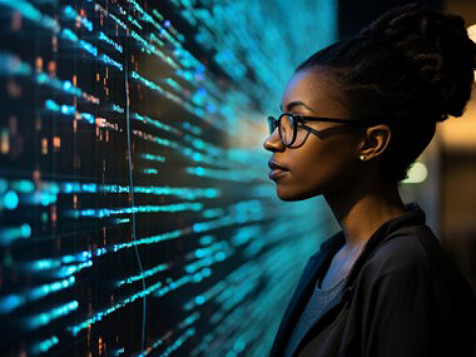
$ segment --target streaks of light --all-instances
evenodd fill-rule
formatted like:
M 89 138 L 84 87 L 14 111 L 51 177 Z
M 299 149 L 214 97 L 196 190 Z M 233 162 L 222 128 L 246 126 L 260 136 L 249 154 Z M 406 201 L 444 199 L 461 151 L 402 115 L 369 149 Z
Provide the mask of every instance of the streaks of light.
M 137 213 L 150 213 L 167 212 L 174 213 L 172 212 L 191 211 L 200 211 L 202 208 L 202 203 L 198 202 L 194 202 L 192 203 L 184 203 L 164 205 L 145 205 L 130 207 L 118 208 L 87 209 L 75 210 L 70 212 L 71 216 L 78 218 L 81 217 L 90 217 L 101 218 L 119 215 Z
M 84 263 L 89 261 L 93 254 L 89 251 L 84 251 L 76 254 L 70 254 L 66 255 L 56 258 L 49 258 L 36 260 L 21 264 L 21 265 L 25 271 L 34 272 L 48 271 L 54 269 L 56 269 L 68 264 L 75 263 Z M 95 255 L 100 255 L 97 251 Z
M 141 171 L 145 174 L 152 175 L 156 175 L 158 174 L 158 170 L 154 168 L 143 168 Z
M 222 241 L 214 244 L 209 247 L 205 248 L 201 248 L 197 249 L 194 253 L 195 257 L 199 258 L 203 258 L 196 261 L 185 266 L 184 268 L 187 273 L 194 273 L 199 270 L 212 265 L 217 262 L 221 262 L 230 257 L 235 253 L 235 250 L 230 247 L 227 241 Z
M 72 6 L 68 5 L 63 8 L 63 13 L 64 17 L 78 22 L 86 29 L 91 32 L 93 31 L 93 25 L 91 21 L 84 16 L 80 16 L 73 8 Z
M 134 283 L 134 282 L 142 280 L 143 278 L 147 278 L 159 272 L 161 272 L 166 270 L 171 266 L 168 264 L 160 264 L 153 268 L 144 271 L 143 274 L 139 274 L 137 275 L 131 276 L 123 280 L 120 280 L 117 284 L 118 288 L 124 285 Z
M 106 64 L 112 65 L 121 71 L 123 71 L 123 65 L 113 59 L 112 58 L 105 54 L 100 54 L 98 57 L 100 60 Z
M 186 330 L 184 334 L 177 339 L 176 339 L 172 345 L 168 346 L 166 350 L 158 356 L 163 357 L 167 357 L 172 353 L 181 347 L 188 339 L 196 334 L 196 329 L 194 328 L 190 328 Z
M 100 312 L 95 313 L 92 317 L 70 327 L 67 329 L 74 335 L 76 335 L 83 330 L 100 321 L 107 316 L 121 308 L 137 300 L 154 293 L 158 297 L 162 296 L 188 283 L 198 283 L 205 277 L 211 276 L 209 270 L 189 275 L 185 275 L 174 281 L 170 279 L 167 285 L 163 286 L 163 283 L 159 281 L 151 285 L 144 290 L 142 290 L 114 304 L 110 307 Z
M 36 343 L 31 346 L 30 351 L 33 355 L 39 355 L 45 353 L 49 350 L 55 345 L 59 344 L 59 340 L 57 336 L 51 336 L 51 337 L 45 340 Z
M 63 81 L 48 74 L 42 72 L 33 74 L 32 68 L 29 64 L 23 61 L 16 55 L 6 52 L 0 52 L 0 76 L 15 76 L 26 77 L 33 75 L 33 80 L 40 85 L 44 85 L 69 95 L 80 98 L 88 102 L 95 104 L 99 104 L 99 99 L 93 95 L 90 94 L 73 85 L 69 80 Z
M 193 200 L 197 198 L 206 198 L 211 199 L 219 197 L 221 194 L 221 190 L 213 187 L 203 189 L 199 188 L 179 188 L 169 187 L 147 186 L 134 186 L 134 192 L 138 193 L 158 195 L 172 195 L 189 200 Z
M 4 296 L 0 296 L 0 314 L 4 314 L 9 313 L 26 304 L 40 299 L 46 296 L 67 288 L 71 287 L 75 282 L 74 276 L 70 276 L 69 278 L 42 285 L 37 287 L 28 289 L 21 293 L 11 294 Z
M 28 318 L 25 322 L 26 326 L 31 329 L 35 329 L 48 324 L 52 321 L 60 318 L 69 314 L 74 311 L 78 309 L 79 303 L 75 300 L 74 300 L 67 303 L 53 308 L 49 310 L 33 316 Z
M 57 34 L 60 30 L 60 28 L 57 21 L 49 16 L 41 13 L 38 9 L 28 2 L 23 0 L 0 0 L 0 6 L 5 6 L 20 12 L 25 18 L 38 24 L 39 26 L 49 30 Z
M 19 57 L 6 52 L 0 52 L 0 76 L 30 76 L 32 73 L 32 69 L 30 65 L 22 61 Z
M 95 2 L 94 3 L 94 8 L 95 10 L 100 12 L 103 15 L 110 18 L 120 27 L 124 30 L 128 30 L 128 27 L 123 21 L 113 14 L 111 10 L 107 10 L 99 4 Z M 87 1 L 91 1 L 92 2 L 93 1 L 89 0 Z
M 166 160 L 166 158 L 162 156 L 158 155 L 148 154 L 150 153 L 145 153 L 140 156 L 140 157 L 146 160 L 161 162 L 165 162 Z
M 149 124 L 155 127 L 163 130 L 169 132 L 179 135 L 182 133 L 179 130 L 161 122 L 159 120 L 153 119 L 148 116 L 144 115 L 140 115 L 139 113 L 131 113 L 131 118 L 136 120 L 141 121 L 147 124 Z
M 183 230 L 176 230 L 174 231 L 168 232 L 138 239 L 130 242 L 122 243 L 118 243 L 113 245 L 111 250 L 115 252 L 123 249 L 141 245 L 152 244 L 158 243 L 167 240 L 177 238 L 183 235 Z
M 99 31 L 99 33 L 98 35 L 100 40 L 101 40 L 108 44 L 113 48 L 120 53 L 123 53 L 123 47 L 117 43 L 115 42 L 104 33 L 105 32 Z
M 0 246 L 7 246 L 16 240 L 21 239 L 29 238 L 31 235 L 31 226 L 27 223 L 25 223 L 20 226 L 16 227 L 4 227 L 0 228 Z
M 78 37 L 72 30 L 68 28 L 65 28 L 61 30 L 60 36 L 61 38 L 72 42 L 79 45 L 79 47 L 88 53 L 93 56 L 97 56 L 98 54 L 98 48 L 89 42 L 78 38 Z
M 90 260 L 83 263 L 81 263 L 74 265 L 63 266 L 58 269 L 53 275 L 54 278 L 65 278 L 73 275 L 86 268 L 90 268 L 93 264 L 94 263 Z
M 198 166 L 194 167 L 187 167 L 184 172 L 198 176 L 211 178 L 223 180 L 241 182 L 249 182 L 255 179 L 262 179 L 262 177 L 255 172 L 251 171 L 238 170 L 234 171 L 230 170 L 223 170 L 213 169 Z

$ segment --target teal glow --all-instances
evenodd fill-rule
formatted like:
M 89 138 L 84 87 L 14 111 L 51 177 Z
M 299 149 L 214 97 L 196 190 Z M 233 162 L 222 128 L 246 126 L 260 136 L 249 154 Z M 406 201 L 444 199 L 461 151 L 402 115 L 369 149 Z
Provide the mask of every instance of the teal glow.
M 127 279 L 119 281 L 117 284 L 119 287 L 123 285 L 133 283 L 137 281 L 139 281 L 144 278 L 147 278 L 154 275 L 159 272 L 165 271 L 169 268 L 169 264 L 161 264 L 153 268 L 149 269 L 138 275 L 128 277 Z
M 75 300 L 70 302 L 51 309 L 47 311 L 31 317 L 26 320 L 26 326 L 31 329 L 35 329 L 48 324 L 52 321 L 60 318 L 69 314 L 77 309 L 79 305 L 78 301 Z
M 14 241 L 31 237 L 31 227 L 27 222 L 18 227 L 0 227 L 0 246 L 6 246 L 12 244 Z
M 39 355 L 45 353 L 51 349 L 53 347 L 59 343 L 59 338 L 55 336 L 52 336 L 52 337 L 37 343 L 31 346 L 30 351 L 31 355 Z
M 23 305 L 35 301 L 39 300 L 49 295 L 73 286 L 75 282 L 74 276 L 70 276 L 69 278 L 51 283 L 42 285 L 37 287 L 28 289 L 20 293 L 5 295 L 7 296 L 0 297 L 0 314 L 4 314 L 12 312 Z
M 73 216 L 78 217 L 91 217 L 100 218 L 109 217 L 117 215 L 129 214 L 134 213 L 147 213 L 170 212 L 193 211 L 200 211 L 202 208 L 202 203 L 198 202 L 192 202 L 188 203 L 184 203 L 165 205 L 147 205 L 131 207 L 127 207 L 115 209 L 109 209 L 105 208 L 101 209 L 84 209 L 71 212 Z
M 9 210 L 13 210 L 16 209 L 19 203 L 19 198 L 16 192 L 14 191 L 9 191 L 5 193 L 3 197 L 3 204 L 5 208 Z
M 123 53 L 123 49 L 121 45 L 120 45 L 114 41 L 103 32 L 101 30 L 99 33 L 99 39 L 103 41 L 109 45 L 118 52 L 121 53 Z
M 6 6 L 21 13 L 26 19 L 33 22 L 38 24 L 39 26 L 49 30 L 55 33 L 59 32 L 59 26 L 56 20 L 47 15 L 43 14 L 36 8 L 31 4 L 26 1 L 20 0 L 0 0 L 0 6 Z
M 12 181 L 11 184 L 11 188 L 16 191 L 18 192 L 25 193 L 30 193 L 34 191 L 35 187 L 35 186 L 32 181 L 26 180 L 18 180 L 16 181 Z
M 32 71 L 31 66 L 23 62 L 16 56 L 9 53 L 0 51 L 0 77 L 3 76 L 9 75 L 9 76 L 13 75 L 20 76 L 27 76 L 31 75 Z M 1 0 L 0 3 L 1 5 Z

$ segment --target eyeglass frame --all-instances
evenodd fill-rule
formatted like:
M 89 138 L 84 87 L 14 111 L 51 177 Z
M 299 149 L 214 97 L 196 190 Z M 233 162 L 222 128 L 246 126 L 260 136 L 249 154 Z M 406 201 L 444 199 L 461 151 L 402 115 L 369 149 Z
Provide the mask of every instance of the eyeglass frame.
M 281 142 L 286 146 L 289 147 L 295 142 L 297 134 L 297 129 L 298 122 L 302 122 L 300 128 L 302 128 L 309 132 L 314 134 L 319 137 L 321 131 L 315 129 L 304 124 L 303 121 L 308 121 L 333 122 L 342 123 L 353 126 L 365 126 L 373 123 L 365 121 L 352 119 L 329 118 L 325 117 L 321 117 L 305 116 L 297 114 L 291 113 L 281 113 L 277 119 L 272 116 L 268 116 L 268 126 L 271 119 L 276 125 L 273 130 L 270 134 L 272 134 L 277 127 L 278 131 Z M 280 126 L 280 119 L 285 115 L 289 115 L 293 120 L 293 137 L 289 145 L 283 142 Z

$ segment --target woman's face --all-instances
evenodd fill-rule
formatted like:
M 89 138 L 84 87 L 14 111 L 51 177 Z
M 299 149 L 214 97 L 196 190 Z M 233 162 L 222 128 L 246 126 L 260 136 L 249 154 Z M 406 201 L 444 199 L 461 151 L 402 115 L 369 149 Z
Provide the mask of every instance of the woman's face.
M 273 153 L 271 160 L 285 169 L 272 178 L 276 182 L 278 198 L 286 201 L 300 200 L 341 189 L 352 183 L 360 169 L 358 159 L 359 153 L 358 149 L 359 137 L 356 130 L 342 123 L 318 122 L 309 121 L 304 123 L 317 130 L 323 130 L 323 137 L 318 137 L 310 132 L 301 146 L 291 148 L 284 146 L 280 140 L 277 128 L 263 143 L 264 148 Z M 302 70 L 295 74 L 289 81 L 285 89 L 281 103 L 282 112 L 301 114 L 299 115 L 344 119 L 351 119 L 351 115 L 347 111 L 337 100 L 338 88 L 334 83 L 332 74 L 323 67 L 318 67 L 311 70 Z M 332 127 L 342 127 L 338 129 L 324 130 Z

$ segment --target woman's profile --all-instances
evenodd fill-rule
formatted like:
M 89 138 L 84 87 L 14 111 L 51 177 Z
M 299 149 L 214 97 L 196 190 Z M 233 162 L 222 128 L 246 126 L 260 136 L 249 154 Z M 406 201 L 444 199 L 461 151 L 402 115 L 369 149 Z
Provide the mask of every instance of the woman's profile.
M 281 102 L 282 113 L 278 118 L 268 117 L 270 133 L 262 145 L 272 153 L 270 178 L 276 183 L 277 196 L 284 201 L 295 201 L 322 194 L 342 229 L 322 243 L 319 251 L 310 257 L 281 321 L 270 356 L 368 357 L 473 356 L 476 317 L 475 296 L 467 281 L 446 254 L 434 233 L 425 223 L 425 213 L 416 202 L 402 203 L 397 187 L 407 176 L 408 169 L 433 138 L 437 123 L 451 116 L 461 116 L 470 97 L 476 65 L 476 44 L 469 39 L 463 20 L 460 16 L 443 14 L 415 3 L 390 10 L 352 37 L 333 44 L 315 53 L 298 66 L 286 87 Z

